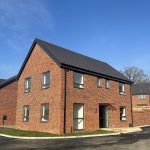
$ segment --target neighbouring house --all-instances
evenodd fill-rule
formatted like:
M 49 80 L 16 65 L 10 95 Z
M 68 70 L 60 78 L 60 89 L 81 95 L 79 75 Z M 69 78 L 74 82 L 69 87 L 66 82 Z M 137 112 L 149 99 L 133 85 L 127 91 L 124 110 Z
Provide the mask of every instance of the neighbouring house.
M 138 84 L 133 84 L 132 87 L 132 98 L 133 114 L 133 122 L 134 126 L 149 125 L 150 125 L 150 117 L 147 116 L 150 116 L 150 83 L 140 83 Z
M 16 119 L 16 111 L 17 95 L 17 76 L 13 76 L 15 77 L 12 77 L 6 80 L 2 79 L 0 79 L 0 126 L 7 125 L 15 125 Z
M 104 62 L 88 57 L 66 49 L 46 42 L 38 39 L 35 39 L 18 74 L 18 89 L 17 104 L 16 127 L 22 129 L 46 132 L 54 133 L 58 134 L 69 133 L 77 131 L 92 131 L 101 128 L 128 127 L 132 124 L 131 95 L 131 86 L 132 82 L 119 72 L 108 64 Z

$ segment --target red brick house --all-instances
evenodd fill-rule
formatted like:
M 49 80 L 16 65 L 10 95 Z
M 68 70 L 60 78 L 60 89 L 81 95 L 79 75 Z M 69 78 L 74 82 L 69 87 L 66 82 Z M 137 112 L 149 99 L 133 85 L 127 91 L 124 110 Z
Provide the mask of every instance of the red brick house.
M 15 76 L 6 80 L 2 80 L 1 78 L 0 83 L 0 126 L 5 125 L 15 125 L 16 117 L 16 110 L 17 94 L 17 76 Z
M 64 133 L 70 133 L 76 131 L 92 131 L 101 128 L 127 127 L 132 123 L 131 96 L 131 86 L 132 82 L 108 64 L 63 48 L 38 39 L 35 39 L 18 74 L 18 91 L 17 104 L 16 127 L 22 129 L 46 132 L 61 134 Z
M 133 122 L 135 126 L 148 125 L 150 125 L 150 117 L 147 116 L 150 116 L 150 83 L 140 83 L 138 84 L 133 84 L 132 87 L 132 98 L 133 114 Z

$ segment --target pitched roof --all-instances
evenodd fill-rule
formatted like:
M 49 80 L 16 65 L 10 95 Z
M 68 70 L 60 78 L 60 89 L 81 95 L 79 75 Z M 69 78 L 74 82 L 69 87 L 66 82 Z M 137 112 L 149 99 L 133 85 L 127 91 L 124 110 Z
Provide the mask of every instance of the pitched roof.
M 132 95 L 145 94 L 150 94 L 150 83 L 140 83 L 138 84 L 133 84 L 132 87 Z
M 4 82 L 0 82 L 0 89 L 4 87 L 17 80 L 17 75 L 16 75 L 12 77 L 3 81 Z
M 35 45 L 36 44 L 38 44 L 53 60 L 61 67 L 68 67 L 74 70 L 76 69 L 77 70 L 83 72 L 85 71 L 89 73 L 96 74 L 94 75 L 105 77 L 111 79 L 124 81 L 123 82 L 131 83 L 133 82 L 125 77 L 125 76 L 115 69 L 108 64 L 104 62 L 97 60 L 81 54 L 74 52 L 56 45 L 43 41 L 39 39 L 35 39 L 27 56 L 19 72 L 18 77 L 19 78 L 25 66 L 27 61 L 30 56 Z
M 2 84 L 5 80 L 6 79 L 0 79 L 0 84 Z

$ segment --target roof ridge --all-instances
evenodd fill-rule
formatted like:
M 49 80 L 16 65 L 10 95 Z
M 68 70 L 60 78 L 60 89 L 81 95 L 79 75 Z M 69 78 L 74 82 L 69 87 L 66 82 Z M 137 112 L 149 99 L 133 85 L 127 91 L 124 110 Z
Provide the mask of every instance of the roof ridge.
M 65 48 L 59 45 L 54 44 L 50 43 L 47 41 L 45 41 L 37 38 L 34 40 L 38 42 L 39 41 L 41 41 L 51 45 L 64 49 L 66 51 L 70 51 L 68 52 L 79 54 L 77 55 L 82 55 L 83 56 L 94 60 L 105 64 L 109 64 L 105 62 L 97 59 L 83 54 L 69 49 L 70 48 Z
M 82 71 L 86 73 L 91 74 L 96 76 L 100 76 L 106 78 L 110 78 L 111 80 L 115 80 L 121 82 L 125 82 L 129 84 L 130 84 L 134 83 L 117 70 L 107 63 L 100 60 L 98 60 L 89 56 L 87 56 L 83 54 L 78 53 L 78 52 L 67 49 L 60 46 L 55 45 L 43 40 L 36 38 L 35 39 L 26 57 L 18 74 L 18 78 L 19 78 L 30 56 L 36 44 L 37 44 L 41 47 L 43 51 L 47 53 L 49 57 L 50 57 L 56 62 L 58 66 L 63 68 L 67 67 L 76 71 Z

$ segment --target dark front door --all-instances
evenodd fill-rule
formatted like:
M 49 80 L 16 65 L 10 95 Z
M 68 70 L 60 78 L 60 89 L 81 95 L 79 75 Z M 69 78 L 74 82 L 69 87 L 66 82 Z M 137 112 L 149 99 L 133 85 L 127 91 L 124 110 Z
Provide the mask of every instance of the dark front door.
M 100 105 L 99 108 L 99 128 L 108 128 L 108 106 L 106 105 Z

